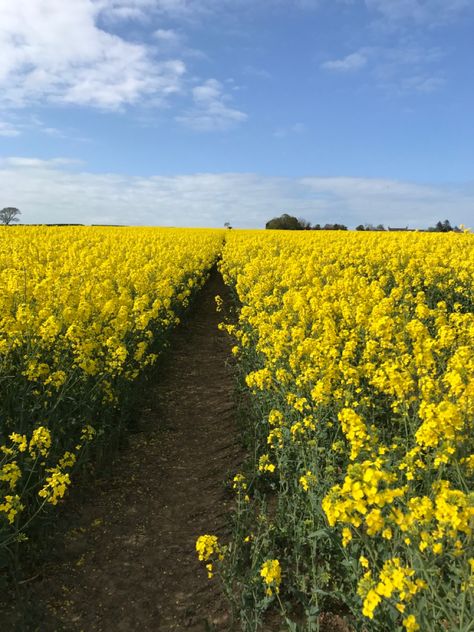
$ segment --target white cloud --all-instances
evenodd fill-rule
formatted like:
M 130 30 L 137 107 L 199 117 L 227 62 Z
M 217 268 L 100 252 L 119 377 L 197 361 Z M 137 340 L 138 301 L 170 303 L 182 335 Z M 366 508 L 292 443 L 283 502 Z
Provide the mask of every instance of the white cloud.
M 401 83 L 401 91 L 407 92 L 412 92 L 414 91 L 423 94 L 429 94 L 438 90 L 444 86 L 445 82 L 444 78 L 438 76 L 418 75 L 414 75 L 404 79 Z
M 185 66 L 179 59 L 156 61 L 147 45 L 130 42 L 99 27 L 99 16 L 116 15 L 118 10 L 142 11 L 151 3 L 147 1 L 83 0 L 0 0 L 0 75 L 1 105 L 6 106 L 21 106 L 42 102 L 67 103 L 113 110 L 149 97 L 157 101 L 181 90 Z
M 348 72 L 358 70 L 365 66 L 368 60 L 366 55 L 358 51 L 350 54 L 341 59 L 327 61 L 321 64 L 322 69 L 340 72 Z
M 272 77 L 271 73 L 267 70 L 251 64 L 248 64 L 242 69 L 242 73 L 247 76 L 259 79 L 269 79 Z
M 208 17 L 213 14 L 235 12 L 248 9 L 266 11 L 273 7 L 293 8 L 300 10 L 311 10 L 320 6 L 322 0 L 266 0 L 263 2 L 255 2 L 255 0 L 153 0 L 153 10 L 172 18 L 189 19 Z M 117 4 L 128 4 L 127 0 L 116 0 Z M 134 0 L 139 3 L 141 0 Z
M 7 158 L 0 162 L 0 188 L 4 205 L 17 206 L 22 212 L 22 221 L 30 223 L 51 223 L 62 222 L 192 226 L 222 226 L 226 220 L 236 227 L 263 227 L 268 219 L 285 211 L 306 218 L 314 223 L 342 222 L 350 226 L 365 223 L 418 227 L 428 226 L 448 216 L 453 223 L 470 225 L 474 200 L 474 186 L 427 185 L 393 180 L 338 177 L 279 178 L 240 173 L 137 177 L 114 174 L 100 174 L 87 172 L 67 159 L 42 160 L 34 158 Z
M 171 29 L 157 29 L 153 34 L 154 36 L 160 44 L 174 48 L 181 46 L 183 43 L 183 36 L 175 30 Z
M 321 64 L 321 68 L 342 73 L 358 70 L 364 67 L 371 77 L 375 80 L 374 84 L 391 95 L 401 96 L 412 93 L 431 93 L 443 87 L 445 83 L 442 73 L 437 67 L 439 61 L 443 59 L 444 55 L 443 51 L 436 47 L 427 48 L 405 41 L 394 47 L 371 46 L 363 47 L 341 59 L 328 61 Z
M 385 18 L 391 21 L 404 21 L 409 20 L 421 24 L 425 23 L 432 24 L 437 24 L 445 22 L 457 17 L 465 10 L 472 7 L 472 0 L 365 0 L 368 9 L 376 11 Z
M 275 130 L 273 134 L 274 137 L 281 139 L 296 135 L 301 135 L 307 131 L 307 126 L 302 123 L 295 123 L 295 124 L 287 126 L 280 127 Z
M 16 137 L 30 135 L 45 135 L 51 137 L 69 140 L 76 142 L 90 142 L 91 139 L 79 134 L 77 130 L 73 129 L 65 129 L 61 130 L 46 124 L 37 116 L 33 114 L 21 115 L 9 111 L 4 113 L 9 117 L 0 121 L 0 136 L 9 137 Z
M 209 79 L 204 83 L 194 88 L 193 93 L 194 107 L 190 108 L 182 115 L 175 117 L 178 122 L 196 131 L 221 131 L 230 129 L 238 124 L 247 120 L 247 115 L 243 112 L 226 105 L 231 98 L 224 93 L 222 84 L 215 79 Z
M 426 94 L 434 92 L 442 88 L 445 84 L 445 80 L 438 63 L 444 57 L 444 53 L 438 48 L 424 48 L 410 43 L 396 47 L 374 48 L 372 53 L 373 57 L 373 75 L 379 86 L 392 95 L 401 96 L 412 93 Z
M 186 35 L 181 31 L 173 29 L 165 29 L 161 28 L 153 31 L 153 36 L 156 42 L 156 52 L 160 55 L 178 55 L 182 58 L 189 58 L 208 59 L 207 55 L 202 51 L 188 46 Z
M 7 137 L 16 137 L 21 134 L 21 130 L 17 127 L 6 121 L 0 121 L 0 136 Z
M 472 0 L 268 0 L 257 2 L 253 0 L 153 0 L 153 9 L 157 12 L 173 18 L 188 19 L 207 17 L 213 14 L 235 12 L 250 8 L 255 11 L 266 11 L 270 9 L 281 8 L 285 10 L 313 10 L 329 4 L 348 5 L 358 4 L 365 5 L 367 9 L 381 16 L 387 21 L 412 21 L 433 24 L 445 22 L 460 16 L 463 11 L 472 7 Z M 117 4 L 131 4 L 126 0 L 116 0 Z M 139 5 L 141 0 L 134 0 Z
M 185 35 L 178 30 L 161 28 L 154 30 L 154 43 L 134 43 L 105 29 L 108 23 L 129 19 L 148 21 L 159 12 L 168 12 L 178 15 L 180 11 L 197 11 L 197 4 L 205 10 L 207 2 L 193 4 L 183 0 L 17 0 L 0 0 L 0 108 L 9 109 L 38 105 L 59 104 L 98 108 L 104 110 L 120 110 L 127 106 L 146 104 L 156 106 L 167 105 L 171 96 L 178 95 L 192 99 L 193 105 L 174 118 L 194 129 L 205 130 L 224 130 L 246 119 L 246 115 L 228 104 L 229 100 L 218 81 L 211 79 L 192 90 L 183 57 L 204 57 L 201 52 L 187 47 Z M 5 121 L 0 128 L 0 134 L 11 136 L 21 131 Z
M 78 165 L 82 164 L 82 161 L 77 159 L 63 158 L 43 159 L 24 157 L 8 157 L 2 161 L 5 166 L 12 167 L 40 169 L 47 168 Z
M 144 22 L 148 21 L 149 17 L 153 12 L 156 4 L 156 0 L 91 0 L 96 4 L 101 16 L 106 22 L 123 21 L 127 20 Z

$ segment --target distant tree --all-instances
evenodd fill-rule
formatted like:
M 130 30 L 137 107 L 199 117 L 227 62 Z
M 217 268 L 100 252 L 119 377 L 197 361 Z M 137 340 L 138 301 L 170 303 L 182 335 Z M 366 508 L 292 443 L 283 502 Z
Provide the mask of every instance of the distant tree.
M 267 222 L 265 228 L 273 230 L 301 230 L 307 228 L 307 224 L 306 220 L 300 219 L 285 213 L 280 216 L 281 217 L 274 218 Z M 300 223 L 304 221 L 304 224 Z
M 4 207 L 0 212 L 0 224 L 8 225 L 14 222 L 18 222 L 19 221 L 18 217 L 21 213 L 21 211 L 14 207 Z
M 459 230 L 457 226 L 456 227 L 452 227 L 449 220 L 447 219 L 442 222 L 443 221 L 438 221 L 434 227 L 430 227 L 428 230 L 432 232 L 441 232 L 445 233 Z
M 366 223 L 365 225 L 359 224 L 356 228 L 356 230 L 363 231 L 363 230 L 368 231 L 384 231 L 386 230 L 383 224 L 379 224 L 376 226 L 370 223 Z
M 311 223 L 305 219 L 303 218 L 298 218 L 298 221 L 300 225 L 301 229 L 308 230 L 312 229 L 311 228 Z
M 322 228 L 325 230 L 347 230 L 347 226 L 346 226 L 342 224 L 334 223 L 336 224 L 327 224 Z
M 318 222 L 316 225 L 312 226 L 312 230 L 321 230 L 321 226 Z
M 229 222 L 225 222 L 224 225 L 225 228 L 228 229 L 232 229 L 232 227 Z

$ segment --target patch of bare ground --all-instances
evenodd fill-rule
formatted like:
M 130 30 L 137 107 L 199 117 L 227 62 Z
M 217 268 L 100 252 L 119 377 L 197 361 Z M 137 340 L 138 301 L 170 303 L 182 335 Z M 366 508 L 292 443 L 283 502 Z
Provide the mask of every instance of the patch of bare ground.
M 41 568 L 38 578 L 30 583 L 28 601 L 36 603 L 34 615 L 17 618 L 16 629 L 46 632 L 164 632 L 184 630 L 191 632 L 229 632 L 232 628 L 229 609 L 215 581 L 209 581 L 203 564 L 196 559 L 195 539 L 206 532 L 225 536 L 232 501 L 223 483 L 240 466 L 241 450 L 235 417 L 233 376 L 227 365 L 230 355 L 228 338 L 217 329 L 220 317 L 215 308 L 215 294 L 227 295 L 222 277 L 214 270 L 209 280 L 197 296 L 188 315 L 172 335 L 169 353 L 138 415 L 138 432 L 131 435 L 126 448 L 116 459 L 109 475 L 96 481 L 76 510 L 75 528 L 65 535 L 60 557 Z

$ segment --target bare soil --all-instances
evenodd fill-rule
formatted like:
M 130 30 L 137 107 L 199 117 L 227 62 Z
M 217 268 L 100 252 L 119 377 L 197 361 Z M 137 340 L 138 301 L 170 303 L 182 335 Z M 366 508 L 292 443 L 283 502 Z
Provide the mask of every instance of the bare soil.
M 95 481 L 78 508 L 74 527 L 64 535 L 59 558 L 45 564 L 28 588 L 28 605 L 18 605 L 29 609 L 34 601 L 34 614 L 16 617 L 16 629 L 46 632 L 168 632 L 176 630 L 195 632 L 229 632 L 232 628 L 228 606 L 214 580 L 209 581 L 203 564 L 196 559 L 195 543 L 198 536 L 207 533 L 225 536 L 232 500 L 224 484 L 236 471 L 242 458 L 235 413 L 233 376 L 227 364 L 230 356 L 228 338 L 217 329 L 222 316 L 216 313 L 214 295 L 226 296 L 226 289 L 219 274 L 214 270 L 182 324 L 172 334 L 169 353 L 138 414 L 137 432 L 132 434 L 125 450 L 117 457 L 108 475 Z

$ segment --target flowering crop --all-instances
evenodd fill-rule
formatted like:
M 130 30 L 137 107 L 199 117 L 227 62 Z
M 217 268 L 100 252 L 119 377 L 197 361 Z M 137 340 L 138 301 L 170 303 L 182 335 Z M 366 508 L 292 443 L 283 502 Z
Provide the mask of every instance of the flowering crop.
M 220 265 L 226 282 L 234 288 L 241 305 L 238 322 L 225 325 L 236 341 L 233 351 L 239 359 L 257 416 L 255 459 L 247 490 L 252 502 L 245 507 L 251 521 L 259 517 L 252 541 L 259 554 L 242 553 L 256 575 L 263 560 L 277 556 L 284 575 L 281 596 L 305 612 L 307 629 L 312 631 L 316 614 L 338 601 L 342 610 L 350 614 L 358 630 L 453 630 L 464 632 L 474 629 L 474 492 L 474 238 L 471 234 L 377 233 L 248 233 L 229 234 Z
M 137 228 L 72 227 L 0 227 L 0 509 L 0 549 L 25 536 L 25 531 L 46 505 L 57 505 L 71 483 L 71 472 L 91 444 L 110 433 L 120 422 L 119 408 L 128 392 L 127 388 L 146 367 L 153 364 L 164 344 L 167 329 L 179 322 L 179 314 L 203 283 L 221 248 L 223 231 Z

